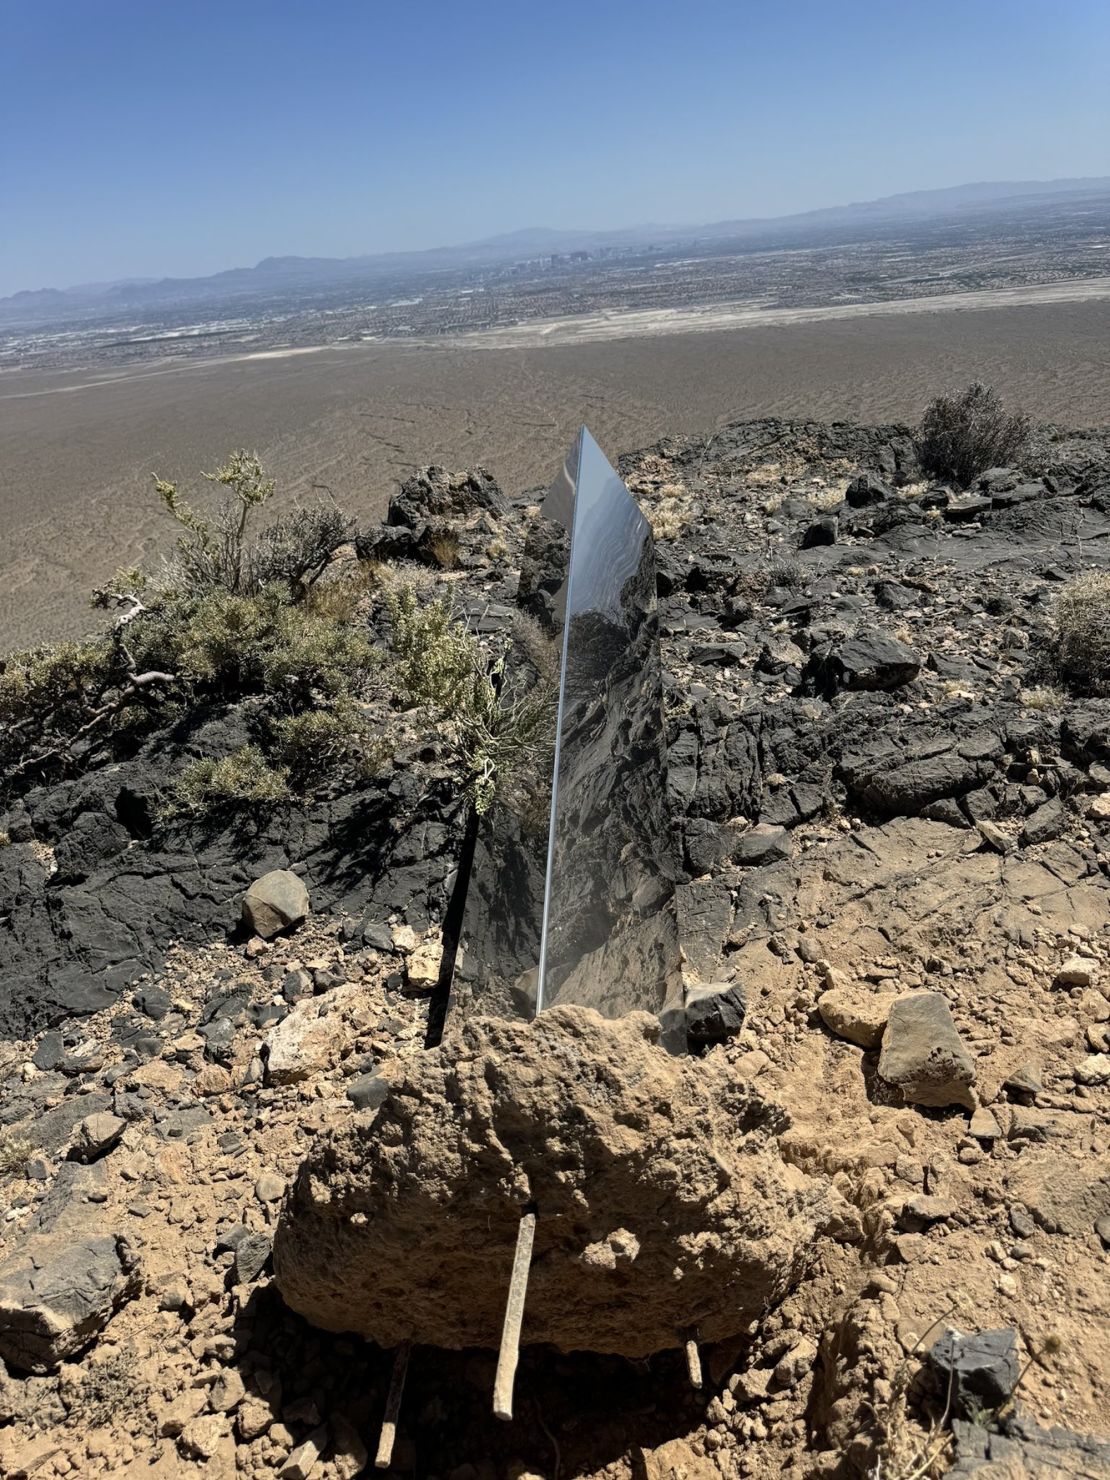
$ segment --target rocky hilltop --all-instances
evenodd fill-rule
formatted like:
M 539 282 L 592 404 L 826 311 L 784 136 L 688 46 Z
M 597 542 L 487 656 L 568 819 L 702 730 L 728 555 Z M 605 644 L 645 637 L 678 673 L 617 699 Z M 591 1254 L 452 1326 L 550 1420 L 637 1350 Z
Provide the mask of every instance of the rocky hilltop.
M 1110 1471 L 1106 1282 L 1110 1236 L 1110 704 L 1097 672 L 1110 562 L 1110 433 L 1039 430 L 1017 465 L 986 470 L 964 487 L 924 476 L 910 428 L 756 421 L 623 457 L 620 471 L 656 528 L 671 808 L 682 862 L 681 917 L 697 1057 L 668 1074 L 701 1139 L 688 1158 L 705 1209 L 713 1164 L 758 1193 L 725 1201 L 743 1279 L 720 1247 L 688 1265 L 703 1311 L 713 1276 L 744 1318 L 707 1322 L 703 1388 L 691 1390 L 680 1345 L 590 1342 L 588 1307 L 572 1308 L 588 1351 L 575 1353 L 563 1285 L 546 1276 L 548 1345 L 524 1348 L 514 1426 L 488 1418 L 493 1355 L 428 1347 L 414 1351 L 394 1469 L 460 1480 L 503 1476 L 755 1476 L 1100 1475 Z M 429 703 L 384 684 L 362 702 L 385 746 L 371 766 L 245 806 L 167 807 L 183 769 L 239 756 L 256 742 L 267 698 L 208 701 L 10 774 L 0 824 L 0 1472 L 10 1476 L 352 1478 L 371 1463 L 389 1379 L 388 1354 L 341 1332 L 333 1264 L 314 1265 L 314 1249 L 358 1251 L 328 1209 L 373 1206 L 359 1144 L 434 1145 L 450 1121 L 450 1069 L 424 1047 L 471 801 L 450 732 Z M 374 646 L 397 646 L 391 571 L 450 598 L 453 620 L 490 645 L 512 624 L 532 494 L 507 498 L 485 473 L 427 470 L 403 486 L 384 525 L 360 532 L 328 562 L 323 582 L 359 570 L 363 593 L 350 619 Z M 589 1235 L 589 1289 L 659 1265 L 639 1182 L 644 1229 Z M 547 1074 L 561 1028 L 547 1023 L 527 1097 L 491 1091 L 490 1124 L 558 1111 Z M 368 1323 L 384 1284 L 421 1279 L 419 1230 L 400 1226 L 379 1282 L 357 1274 Z M 603 1058 L 644 1058 L 643 1023 L 592 1026 L 570 1014 L 565 1032 L 612 1045 Z M 646 1115 L 637 1133 L 679 1184 L 681 1160 Z M 1094 627 L 1063 632 L 1069 592 L 1096 593 Z M 615 1091 L 611 1127 L 598 1109 L 598 1144 L 635 1121 Z M 475 1310 L 502 1277 L 499 1243 Z M 465 1205 L 467 1239 L 480 1241 L 481 1207 Z M 443 1268 L 480 1267 L 445 1242 Z

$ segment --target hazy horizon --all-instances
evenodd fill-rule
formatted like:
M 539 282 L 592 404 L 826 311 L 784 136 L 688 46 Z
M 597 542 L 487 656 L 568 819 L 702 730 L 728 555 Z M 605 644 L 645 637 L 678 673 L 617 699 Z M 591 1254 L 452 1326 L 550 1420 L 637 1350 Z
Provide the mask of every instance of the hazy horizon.
M 739 217 L 727 215 L 692 222 L 661 218 L 614 225 L 606 223 L 554 227 L 544 222 L 511 228 L 474 241 L 446 241 L 426 242 L 410 248 L 396 248 L 386 252 L 355 252 L 345 255 L 269 252 L 253 262 L 228 263 L 209 274 L 183 274 L 183 280 L 252 269 L 274 261 L 312 259 L 343 261 L 371 260 L 380 256 L 429 253 L 474 247 L 484 242 L 545 236 L 587 237 L 654 231 L 690 231 L 733 221 L 786 220 L 827 210 L 860 208 L 915 195 L 925 196 L 1013 187 L 1017 191 L 1034 186 L 1048 195 L 1052 186 L 1110 185 L 1110 176 L 1067 176 L 1046 180 L 970 181 L 897 193 L 876 199 L 827 203 L 774 217 Z M 14 289 L 8 294 L 0 293 L 0 297 L 44 291 L 80 292 L 132 283 L 156 283 L 177 278 L 179 274 L 151 273 L 73 283 L 40 284 L 33 288 Z
M 928 22 L 871 0 L 851 0 L 834 8 L 806 0 L 775 16 L 754 5 L 696 0 L 677 27 L 671 6 L 615 0 L 597 7 L 571 0 L 538 14 L 495 0 L 470 13 L 441 2 L 411 9 L 336 0 L 325 27 L 313 26 L 293 0 L 245 0 L 231 9 L 203 0 L 181 12 L 120 0 L 89 7 L 74 0 L 19 1 L 9 14 L 0 72 L 0 122 L 18 143 L 0 165 L 9 228 L 0 244 L 0 294 L 132 279 L 203 276 L 273 256 L 352 257 L 477 241 L 523 229 L 623 230 L 643 225 L 773 217 L 969 182 L 1053 180 L 1110 174 L 1110 12 L 1096 0 L 933 5 Z

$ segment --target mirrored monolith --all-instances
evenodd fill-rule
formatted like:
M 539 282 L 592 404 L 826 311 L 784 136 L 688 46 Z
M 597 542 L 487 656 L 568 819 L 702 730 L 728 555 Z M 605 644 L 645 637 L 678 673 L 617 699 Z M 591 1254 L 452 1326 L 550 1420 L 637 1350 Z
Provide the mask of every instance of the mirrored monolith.
M 447 1022 L 471 1012 L 528 1017 L 556 1003 L 585 1004 L 612 1018 L 639 1009 L 659 1014 L 665 1044 L 677 1052 L 684 1046 L 681 973 L 675 901 L 675 858 L 665 795 L 665 743 L 651 527 L 589 433 L 583 427 L 529 534 L 522 564 L 514 639 L 501 676 L 503 698 L 519 712 L 528 763 L 497 781 L 480 817 Z

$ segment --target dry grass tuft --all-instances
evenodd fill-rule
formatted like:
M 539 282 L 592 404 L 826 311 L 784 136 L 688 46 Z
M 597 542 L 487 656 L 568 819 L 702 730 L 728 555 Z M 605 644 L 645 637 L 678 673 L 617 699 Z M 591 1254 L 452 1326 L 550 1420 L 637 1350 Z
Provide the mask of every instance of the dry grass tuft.
M 1057 598 L 1054 620 L 1054 657 L 1059 674 L 1071 685 L 1082 692 L 1099 695 L 1110 692 L 1110 571 L 1089 571 L 1080 575 L 1063 587 Z

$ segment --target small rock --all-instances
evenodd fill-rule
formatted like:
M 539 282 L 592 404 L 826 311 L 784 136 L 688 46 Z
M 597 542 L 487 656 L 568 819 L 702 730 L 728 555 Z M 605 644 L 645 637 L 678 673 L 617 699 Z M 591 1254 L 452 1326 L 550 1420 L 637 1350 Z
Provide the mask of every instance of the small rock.
M 320 1459 L 327 1443 L 328 1433 L 326 1426 L 321 1425 L 310 1434 L 306 1440 L 292 1451 L 279 1471 L 279 1480 L 308 1480 L 314 1468 Z
M 189 1389 L 175 1396 L 168 1408 L 164 1410 L 158 1425 L 158 1432 L 164 1437 L 178 1437 L 190 1422 L 201 1414 L 205 1405 L 205 1395 L 202 1389 Z
M 809 1338 L 804 1338 L 788 1351 L 777 1363 L 773 1372 L 775 1382 L 781 1386 L 794 1387 L 812 1368 L 817 1356 L 817 1344 Z
M 392 927 L 392 942 L 394 950 L 403 953 L 411 953 L 416 950 L 419 943 L 419 938 L 413 928 L 406 924 L 399 924 Z
M 980 1140 L 989 1142 L 998 1139 L 1002 1136 L 1002 1129 L 993 1113 L 987 1107 L 979 1107 L 972 1114 L 968 1129 L 970 1135 Z
M 422 942 L 409 956 L 406 963 L 406 982 L 410 992 L 421 994 L 433 991 L 438 984 L 442 960 L 442 941 L 437 938 L 430 938 Z
M 862 473 L 848 485 L 845 495 L 846 500 L 850 507 L 857 509 L 883 503 L 891 497 L 890 491 L 882 481 L 874 473 Z
M 184 1278 L 178 1274 L 172 1274 L 166 1277 L 159 1294 L 159 1310 L 170 1312 L 188 1310 L 192 1304 L 192 1294 Z
M 725 1041 L 741 1030 L 746 1010 L 746 998 L 739 984 L 707 983 L 690 988 L 686 995 L 685 1009 L 688 1045 L 693 1049 L 705 1048 Z
M 1013 1097 L 1021 1099 L 1034 1097 L 1043 1090 L 1043 1083 L 1039 1069 L 1031 1062 L 1019 1066 L 1007 1076 L 1003 1082 L 1003 1088 Z
M 837 643 L 823 644 L 813 650 L 803 671 L 803 681 L 810 689 L 828 696 L 844 691 L 885 691 L 905 685 L 916 679 L 920 671 L 921 661 L 917 654 L 897 639 L 876 632 L 846 639 Z
M 91 1162 L 106 1154 L 117 1145 L 127 1125 L 126 1120 L 106 1111 L 88 1116 L 78 1125 L 74 1142 L 68 1154 L 70 1160 Z
M 281 1022 L 271 1029 L 264 1041 L 265 1078 L 268 1085 L 294 1084 L 330 1068 L 338 1060 L 347 1041 L 347 1028 L 329 996 L 309 998 L 298 1002 Z
M 272 1239 L 266 1232 L 248 1232 L 245 1237 L 239 1240 L 235 1248 L 235 1269 L 238 1282 L 245 1285 L 253 1283 L 261 1274 L 270 1256 L 272 1248 Z
M 286 930 L 294 928 L 304 922 L 309 910 L 309 895 L 303 880 L 289 870 L 274 870 L 254 882 L 243 896 L 242 912 L 245 924 L 257 935 L 267 940 Z
M 339 1480 L 353 1480 L 362 1474 L 368 1463 L 368 1452 L 358 1432 L 350 1422 L 341 1415 L 335 1414 L 329 1419 L 332 1442 L 331 1462 Z
M 135 992 L 132 998 L 132 1004 L 153 1021 L 162 1021 L 171 1011 L 173 1004 L 170 994 L 164 989 L 154 985 L 148 985 Z
M 1021 837 L 1021 843 L 1026 846 L 1032 846 L 1049 841 L 1059 836 L 1066 826 L 1067 814 L 1065 806 L 1059 799 L 1053 798 L 1040 806 L 1024 821 Z
M 865 1049 L 879 1048 L 893 1004 L 898 999 L 895 995 L 875 992 L 852 984 L 832 988 L 821 995 L 817 1003 L 818 1012 L 825 1025 L 833 1034 Z
M 763 823 L 758 823 L 741 836 L 731 848 L 731 857 L 735 863 L 745 866 L 759 866 L 790 859 L 793 855 L 793 843 L 790 833 L 784 827 Z
M 209 1390 L 209 1404 L 214 1412 L 228 1413 L 234 1411 L 247 1395 L 242 1376 L 233 1368 L 227 1368 L 221 1372 Z
M 216 1064 L 207 1064 L 198 1071 L 193 1081 L 193 1088 L 198 1096 L 206 1097 L 226 1093 L 231 1087 L 231 1077 L 227 1070 Z
M 285 1193 L 286 1183 L 284 1178 L 274 1173 L 264 1172 L 257 1178 L 254 1189 L 256 1198 L 263 1203 L 271 1203 L 279 1201 Z
M 957 1032 L 946 1000 L 940 993 L 920 992 L 901 997 L 893 1003 L 883 1039 L 878 1071 L 883 1079 L 899 1088 L 908 1102 L 931 1107 L 940 1107 L 956 1104 L 975 1109 L 971 1088 L 975 1075 L 974 1061 Z
M 933 1223 L 944 1221 L 951 1217 L 955 1210 L 955 1203 L 949 1198 L 938 1195 L 919 1194 L 909 1198 L 903 1206 L 898 1218 L 898 1224 L 904 1231 L 912 1233 L 921 1232 Z
M 389 1081 L 379 1073 L 373 1072 L 356 1076 L 346 1085 L 346 1094 L 357 1110 L 364 1111 L 376 1111 L 389 1094 L 390 1087 Z
M 1073 1074 L 1076 1080 L 1083 1085 L 1097 1085 L 1110 1082 L 1110 1054 L 1104 1053 L 1097 1053 L 1089 1056 L 1074 1068 Z
M 1036 1232 L 1036 1224 L 1026 1208 L 1020 1204 L 1015 1204 L 1008 1210 L 1008 1217 L 1012 1231 L 1017 1237 L 1024 1238 L 1030 1237 Z
M 239 1407 L 236 1414 L 236 1426 L 242 1439 L 247 1443 L 251 1442 L 269 1429 L 274 1419 L 273 1413 L 267 1404 L 256 1398 L 248 1397 Z
M 1020 1372 L 1015 1333 L 1010 1327 L 966 1335 L 953 1331 L 946 1332 L 929 1351 L 927 1358 L 946 1394 L 951 1383 L 953 1410 L 964 1418 L 971 1418 L 980 1410 L 995 1411 L 1008 1401 L 1014 1391 Z
M 36 1068 L 45 1072 L 57 1070 L 61 1065 L 65 1056 L 64 1042 L 61 1033 L 53 1030 L 44 1034 L 30 1060 Z
M 827 515 L 818 519 L 805 530 L 802 536 L 800 544 L 802 549 L 807 549 L 835 545 L 838 537 L 839 525 L 838 519 L 832 515 Z
M 178 1446 L 182 1452 L 189 1457 L 207 1461 L 215 1456 L 228 1432 L 228 1421 L 222 1414 L 200 1415 L 191 1420 L 181 1432 L 178 1441 Z
M 1073 955 L 1058 969 L 1052 985 L 1060 987 L 1090 987 L 1096 979 L 1098 972 L 1098 962 L 1090 958 L 1079 955 Z
M 1013 852 L 1015 847 L 1015 841 L 1013 837 L 992 821 L 984 819 L 975 821 L 975 826 L 980 835 L 990 848 L 1004 856 Z
M 313 995 L 314 989 L 314 979 L 312 973 L 302 967 L 296 967 L 287 972 L 281 983 L 281 992 L 285 1001 L 292 1004 Z

